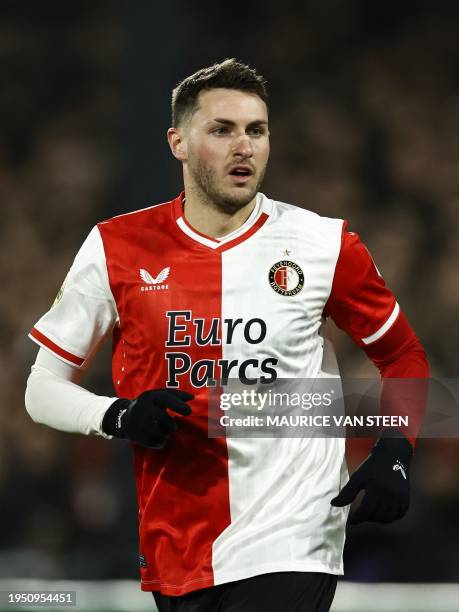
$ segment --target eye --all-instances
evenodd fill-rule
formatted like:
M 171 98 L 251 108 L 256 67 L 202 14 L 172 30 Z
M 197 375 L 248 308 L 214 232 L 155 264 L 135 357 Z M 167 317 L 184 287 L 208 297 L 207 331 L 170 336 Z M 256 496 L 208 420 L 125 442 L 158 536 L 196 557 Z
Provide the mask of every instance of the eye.
M 228 133 L 228 128 L 225 126 L 220 126 L 213 129 L 212 132 L 213 133 L 217 135 L 222 135 Z
M 261 126 L 256 126 L 249 129 L 249 133 L 256 136 L 260 136 L 264 134 L 265 132 L 264 128 Z

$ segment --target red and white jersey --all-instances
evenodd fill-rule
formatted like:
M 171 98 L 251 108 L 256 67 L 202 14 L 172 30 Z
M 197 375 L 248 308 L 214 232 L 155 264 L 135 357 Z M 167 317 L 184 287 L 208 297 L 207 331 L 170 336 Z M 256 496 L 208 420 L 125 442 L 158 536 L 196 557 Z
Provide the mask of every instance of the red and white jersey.
M 109 333 L 113 333 L 113 379 L 118 397 L 133 398 L 149 388 L 176 387 L 194 394 L 191 417 L 176 417 L 180 427 L 160 452 L 133 444 L 138 499 L 142 588 L 175 595 L 264 573 L 283 571 L 308 571 L 341 574 L 347 510 L 329 505 L 347 478 L 344 439 L 298 438 L 208 438 L 208 378 L 245 378 L 313 378 L 331 375 L 320 329 L 325 315 L 329 315 L 363 347 L 377 341 L 390 329 L 399 314 L 395 299 L 380 277 L 369 254 L 356 235 L 345 231 L 343 220 L 326 218 L 292 205 L 276 202 L 258 193 L 255 208 L 244 226 L 221 239 L 208 238 L 191 228 L 183 215 L 183 194 L 174 201 L 110 219 L 94 228 L 81 248 L 53 307 L 39 320 L 30 337 L 68 363 L 81 367 Z

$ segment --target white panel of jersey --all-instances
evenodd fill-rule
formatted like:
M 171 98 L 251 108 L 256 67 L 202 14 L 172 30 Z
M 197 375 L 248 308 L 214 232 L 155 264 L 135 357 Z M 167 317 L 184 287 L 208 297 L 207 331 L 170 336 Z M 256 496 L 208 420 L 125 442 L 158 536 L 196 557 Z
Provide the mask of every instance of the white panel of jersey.
M 262 572 L 299 571 L 343 573 L 342 557 L 348 508 L 335 508 L 330 505 L 331 500 L 348 478 L 344 455 L 345 439 L 297 438 L 227 438 L 231 523 L 213 544 L 213 560 L 216 584 Z M 259 317 L 268 322 L 266 340 L 261 344 L 248 344 L 236 338 L 241 329 L 236 327 L 234 343 L 223 345 L 223 358 L 228 360 L 273 357 L 279 358 L 278 378 L 314 378 L 331 375 L 322 371 L 324 356 L 324 340 L 319 332 L 323 307 L 331 291 L 333 275 L 341 244 L 342 220 L 324 218 L 286 204 L 276 203 L 271 212 L 270 220 L 257 234 L 257 252 L 253 254 L 253 245 L 245 242 L 222 254 L 222 285 L 235 291 L 224 291 L 222 305 L 222 319 L 250 319 Z M 293 260 L 304 273 L 304 289 L 296 295 L 276 294 L 266 281 L 255 300 L 251 286 L 260 284 L 256 281 L 266 275 L 276 258 Z M 256 376 L 256 371 L 247 370 L 248 376 Z M 269 354 L 263 352 L 263 347 L 269 348 Z M 288 328 L 288 343 L 284 335 Z

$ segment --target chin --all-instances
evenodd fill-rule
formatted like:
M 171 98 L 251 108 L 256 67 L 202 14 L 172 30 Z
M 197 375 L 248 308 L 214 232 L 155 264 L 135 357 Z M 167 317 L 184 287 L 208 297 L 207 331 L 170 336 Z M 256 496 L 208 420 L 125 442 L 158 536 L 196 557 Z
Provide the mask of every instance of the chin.
M 228 192 L 222 192 L 216 203 L 222 209 L 228 212 L 236 212 L 242 208 L 243 208 L 252 201 L 256 194 L 255 190 L 242 187 L 243 188 L 237 188 Z

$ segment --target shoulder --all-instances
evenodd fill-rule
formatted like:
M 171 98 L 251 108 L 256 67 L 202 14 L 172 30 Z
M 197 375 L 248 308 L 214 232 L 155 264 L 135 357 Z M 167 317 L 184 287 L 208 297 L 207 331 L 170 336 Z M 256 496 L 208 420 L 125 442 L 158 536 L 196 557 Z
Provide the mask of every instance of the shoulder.
M 341 241 L 342 234 L 345 223 L 343 219 L 327 217 L 297 205 L 275 200 L 270 200 L 264 196 L 267 201 L 270 202 L 273 219 L 288 226 L 304 235 L 309 234 L 319 236 L 328 236 Z
M 142 227 L 154 225 L 160 225 L 170 220 L 173 214 L 173 207 L 176 200 L 172 200 L 167 202 L 152 205 L 145 208 L 118 215 L 99 222 L 97 226 L 102 234 L 106 233 L 117 232 L 121 232 Z

